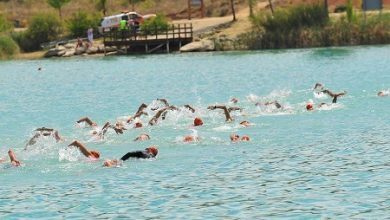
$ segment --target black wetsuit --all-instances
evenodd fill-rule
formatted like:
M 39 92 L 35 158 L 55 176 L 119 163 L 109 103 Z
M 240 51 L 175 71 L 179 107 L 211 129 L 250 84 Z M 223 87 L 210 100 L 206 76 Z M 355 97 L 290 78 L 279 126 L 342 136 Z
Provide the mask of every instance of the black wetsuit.
M 139 158 L 144 159 L 153 158 L 154 156 L 146 151 L 132 151 L 134 152 L 129 152 L 123 156 L 122 156 L 121 160 L 124 161 L 130 158 Z

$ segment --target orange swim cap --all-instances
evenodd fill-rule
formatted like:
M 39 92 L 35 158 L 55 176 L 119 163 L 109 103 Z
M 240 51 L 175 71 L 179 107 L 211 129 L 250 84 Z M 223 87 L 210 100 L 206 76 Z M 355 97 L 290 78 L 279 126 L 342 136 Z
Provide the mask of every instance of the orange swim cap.
M 138 122 L 136 124 L 135 122 L 134 128 L 139 128 L 143 126 L 142 123 Z
M 199 126 L 203 125 L 203 122 L 201 118 L 197 117 L 194 119 L 194 126 Z
M 145 149 L 150 153 L 153 154 L 154 158 L 158 153 L 158 149 L 156 147 L 152 146 Z
M 313 104 L 309 103 L 306 105 L 306 108 L 308 111 L 313 110 Z

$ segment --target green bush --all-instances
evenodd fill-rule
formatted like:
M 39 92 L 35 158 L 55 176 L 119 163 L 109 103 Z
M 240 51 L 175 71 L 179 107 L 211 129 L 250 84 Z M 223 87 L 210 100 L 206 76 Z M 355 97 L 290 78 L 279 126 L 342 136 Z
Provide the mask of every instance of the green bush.
M 155 17 L 151 18 L 143 22 L 140 27 L 144 34 L 155 34 L 160 32 L 164 32 L 169 29 L 168 28 L 169 26 L 167 18 L 163 15 L 160 14 Z
M 20 47 L 23 51 L 28 52 L 35 51 L 41 49 L 40 46 L 43 43 L 55 40 L 59 37 L 62 32 L 62 24 L 58 17 L 51 14 L 40 14 L 34 16 L 31 20 L 27 31 L 19 33 L 14 33 L 13 36 L 14 40 L 18 43 Z
M 8 21 L 7 20 L 3 15 L 0 15 L 0 33 L 9 31 L 10 29 L 11 31 L 12 26 L 10 22 Z
M 100 17 L 94 14 L 95 15 L 89 15 L 85 12 L 84 11 L 80 11 L 78 12 L 73 14 L 72 18 L 70 18 L 67 22 L 67 26 L 71 36 L 74 37 L 79 37 L 86 36 L 86 33 L 88 29 L 92 27 L 92 28 L 96 29 L 99 25 Z
M 9 58 L 10 58 L 15 54 L 18 52 L 18 47 L 15 41 L 10 37 L 6 35 L 0 35 L 0 59 Z
M 307 27 L 320 26 L 324 26 L 328 21 L 328 15 L 323 6 L 319 4 L 312 4 L 308 5 L 300 5 L 292 7 L 288 9 L 277 9 L 273 15 L 269 14 L 264 17 L 261 13 L 257 15 L 252 19 L 253 25 L 261 27 L 266 30 L 264 31 L 269 31 L 283 33 L 302 28 Z

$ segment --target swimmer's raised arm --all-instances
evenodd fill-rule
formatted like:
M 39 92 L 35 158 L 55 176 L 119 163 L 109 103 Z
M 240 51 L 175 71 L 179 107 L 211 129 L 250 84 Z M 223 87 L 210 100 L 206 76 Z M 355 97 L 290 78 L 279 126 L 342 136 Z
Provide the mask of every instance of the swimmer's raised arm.
M 137 111 L 133 117 L 134 119 L 137 118 L 141 117 L 143 115 L 148 115 L 145 111 L 144 113 L 144 109 L 148 107 L 147 106 L 145 103 L 142 103 L 139 107 Z
M 154 117 L 149 121 L 149 125 L 154 125 L 156 124 L 158 120 L 165 111 L 169 109 L 170 108 L 166 107 L 164 108 L 159 110 L 155 115 L 156 116 L 152 116 Z
M 229 107 L 228 110 L 229 112 L 234 111 L 242 111 L 242 108 L 238 107 Z
M 55 130 L 51 128 L 41 127 L 43 128 L 38 128 L 34 130 L 37 131 L 47 131 L 51 132 Z
M 157 100 L 163 103 L 166 107 L 170 106 L 167 100 L 168 99 L 161 98 L 163 99 L 158 98 Z
M 195 109 L 191 106 L 188 104 L 184 105 L 184 107 L 188 109 L 193 113 L 195 112 Z
M 100 157 L 100 154 L 96 151 L 89 151 L 85 145 L 80 142 L 76 140 L 77 141 L 75 141 L 68 145 L 69 146 L 74 146 L 78 148 L 84 156 L 91 158 L 96 158 L 96 159 Z
M 15 166 L 20 166 L 20 161 L 17 160 L 15 155 L 12 149 L 9 149 L 8 154 L 12 165 Z
M 88 117 L 85 117 L 80 119 L 76 122 L 79 123 L 84 122 L 88 124 L 90 126 L 94 126 L 98 125 L 94 122 Z
M 226 106 L 222 105 L 216 105 L 212 106 L 209 106 L 208 109 L 213 110 L 218 109 L 216 108 L 221 109 L 225 110 L 224 111 L 225 117 L 226 117 L 226 121 L 233 121 L 233 119 L 230 114 L 229 111 Z
M 340 96 L 342 96 L 346 94 L 346 93 L 345 91 L 340 93 L 334 93 L 328 90 L 323 90 L 322 92 L 327 94 L 331 97 L 333 98 L 332 103 L 336 103 L 337 102 L 337 98 Z

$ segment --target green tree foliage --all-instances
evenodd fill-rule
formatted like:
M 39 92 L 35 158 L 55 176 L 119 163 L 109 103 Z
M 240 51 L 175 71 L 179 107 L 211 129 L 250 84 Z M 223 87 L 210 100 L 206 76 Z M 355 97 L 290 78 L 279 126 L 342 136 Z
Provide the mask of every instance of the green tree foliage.
M 79 12 L 73 14 L 72 18 L 70 18 L 67 22 L 67 26 L 70 33 L 72 37 L 81 37 L 85 35 L 89 27 L 90 28 L 98 28 L 100 19 L 98 15 L 90 15 L 83 11 L 79 11 Z
M 135 11 L 135 7 L 137 4 L 142 2 L 143 1 L 145 0 L 123 0 L 123 4 L 126 6 L 131 5 L 132 9 L 132 11 Z
M 22 50 L 26 52 L 35 51 L 41 49 L 40 44 L 58 39 L 59 36 L 62 32 L 62 24 L 58 17 L 51 14 L 40 14 L 33 16 L 30 22 L 30 26 L 28 27 L 27 31 L 18 33 L 14 33 L 13 36 L 16 41 L 19 45 Z
M 11 30 L 12 26 L 10 22 L 2 15 L 0 15 L 0 33 L 2 32 L 6 32 L 10 30 Z
M 354 19 L 353 4 L 352 0 L 347 0 L 346 9 L 347 16 L 348 22 L 352 22 Z
M 17 45 L 10 36 L 4 34 L 0 34 L 0 59 L 5 59 L 10 58 L 18 51 L 18 47 Z
M 62 19 L 62 12 L 61 10 L 64 5 L 70 2 L 70 0 L 47 0 L 48 4 L 52 7 L 58 10 L 60 18 Z
M 107 8 L 107 0 L 95 0 L 96 5 L 96 9 L 102 12 L 104 16 L 106 16 Z
M 146 34 L 156 34 L 156 32 L 163 32 L 167 30 L 169 26 L 167 18 L 163 15 L 159 14 L 155 17 L 147 20 L 145 22 L 141 24 L 141 30 Z

